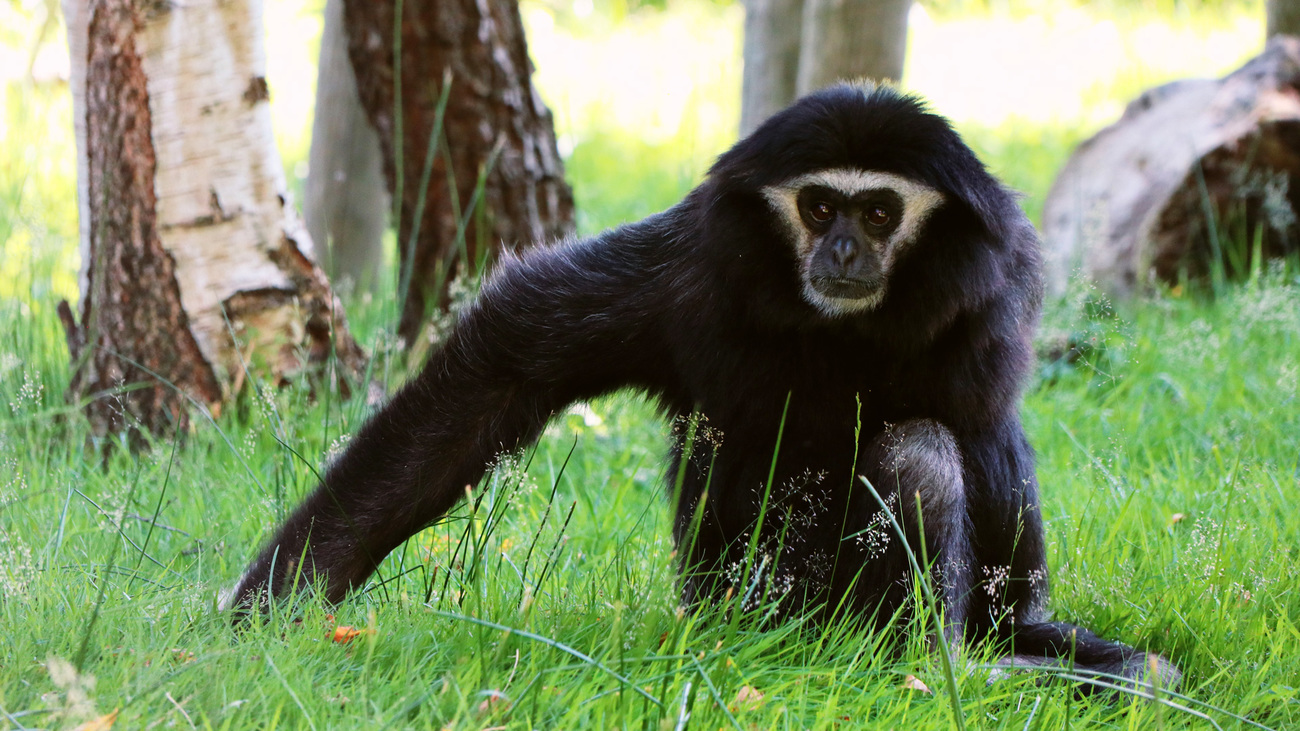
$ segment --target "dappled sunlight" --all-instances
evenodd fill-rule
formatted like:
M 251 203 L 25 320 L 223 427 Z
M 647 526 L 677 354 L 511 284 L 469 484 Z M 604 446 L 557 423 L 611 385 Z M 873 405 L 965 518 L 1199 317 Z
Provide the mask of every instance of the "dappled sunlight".
M 668 12 L 641 11 L 601 36 L 557 24 L 548 7 L 526 1 L 522 7 L 531 52 L 537 67 L 535 81 L 555 113 L 562 135 L 583 128 L 599 127 L 632 130 L 649 141 L 658 142 L 679 135 L 683 127 L 700 129 L 708 137 L 736 124 L 740 74 L 740 29 L 744 18 L 739 5 L 723 7 L 705 3 L 686 5 Z
M 1176 21 L 1147 13 L 1114 18 L 1112 13 L 1063 4 L 1053 12 L 1019 16 L 998 14 L 962 18 L 933 18 L 919 5 L 913 5 L 904 86 L 929 98 L 935 110 L 957 121 L 995 127 L 1008 122 L 1057 123 L 1097 127 L 1116 118 L 1129 98 L 1148 87 L 1180 77 L 1223 75 L 1260 50 L 1263 34 L 1263 14 L 1238 8 L 1202 11 Z M 743 15 L 739 6 L 673 3 L 668 11 L 640 10 L 605 36 L 558 22 L 548 6 L 526 0 L 522 9 L 537 70 L 536 82 L 554 109 L 562 136 L 573 137 L 593 128 L 622 130 L 624 134 L 660 142 L 686 130 L 722 150 L 736 134 L 742 65 L 739 58 Z
M 1224 75 L 1260 49 L 1264 11 L 1258 2 L 1244 6 L 1182 7 L 1177 19 L 1138 8 L 1091 9 L 1063 2 L 1046 13 L 930 13 L 913 6 L 904 86 L 928 98 L 936 111 L 953 119 L 988 164 L 1026 194 L 1032 215 L 1070 145 L 1117 117 L 1126 102 L 1145 88 L 1180 77 Z M 739 3 L 670 1 L 664 11 L 645 6 L 616 19 L 603 3 L 525 0 L 520 5 L 536 70 L 534 80 L 555 115 L 558 140 L 578 192 L 580 228 L 589 231 L 648 214 L 674 202 L 701 177 L 714 157 L 735 141 L 739 112 L 743 10 Z M 0 184 L 25 186 L 24 205 L 70 211 L 74 165 L 70 111 L 62 88 L 48 83 L 67 76 L 66 39 L 56 27 L 37 56 L 36 77 L 44 86 L 38 93 L 20 85 L 41 18 L 36 3 L 0 8 L 6 32 L 0 35 L 0 76 L 10 91 L 0 97 Z M 275 0 L 266 4 L 266 56 L 275 131 L 290 181 L 305 179 L 315 91 L 315 62 L 319 49 L 322 0 Z M 6 258 L 11 267 L 17 248 L 10 246 Z M 56 238 L 47 238 L 41 246 L 57 246 Z
M 319 0 L 274 0 L 265 4 L 264 21 L 267 32 L 265 47 L 267 74 L 272 94 L 273 127 L 279 146 L 296 170 L 286 164 L 286 171 L 291 177 L 304 178 L 306 174 L 306 158 L 309 147 L 316 89 L 316 67 L 323 24 L 322 9 L 324 3 Z
M 917 5 L 911 14 L 905 85 L 929 98 L 937 111 L 958 121 L 997 126 L 1012 120 L 1096 127 L 1116 119 L 1129 99 L 1144 89 L 1180 77 L 1225 75 L 1262 48 L 1264 18 L 1237 10 L 1219 10 L 1224 17 L 1212 26 L 1206 22 L 1167 23 L 1153 16 L 1113 19 L 1109 13 L 1065 6 L 1053 13 L 1019 17 L 997 16 L 935 21 Z
M 1263 11 L 1257 6 L 1184 9 L 1178 19 L 1139 9 L 1090 9 L 1062 3 L 1047 13 L 928 14 L 919 4 L 912 7 L 904 87 L 927 98 L 935 111 L 952 119 L 993 170 L 1028 195 L 1025 206 L 1037 219 L 1045 192 L 1073 145 L 1120 115 L 1125 104 L 1145 89 L 1183 76 L 1223 76 L 1262 48 Z M 577 3 L 562 14 L 557 3 L 525 0 L 522 7 L 539 89 L 555 113 L 559 141 L 578 190 L 580 229 L 588 232 L 643 216 L 673 203 L 701 177 L 715 156 L 730 146 L 737 136 L 742 65 L 740 57 L 743 13 L 739 4 L 669 2 L 666 11 L 643 7 L 617 22 Z

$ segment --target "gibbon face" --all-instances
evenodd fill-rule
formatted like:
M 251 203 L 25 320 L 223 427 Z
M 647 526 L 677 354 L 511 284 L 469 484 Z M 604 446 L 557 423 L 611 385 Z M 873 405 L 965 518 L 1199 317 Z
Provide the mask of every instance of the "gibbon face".
M 837 168 L 805 174 L 776 185 L 764 187 L 761 191 L 784 225 L 798 261 L 804 299 L 829 317 L 874 310 L 886 296 L 891 271 L 902 254 L 917 240 L 928 216 L 945 200 L 941 193 L 921 183 L 887 172 Z

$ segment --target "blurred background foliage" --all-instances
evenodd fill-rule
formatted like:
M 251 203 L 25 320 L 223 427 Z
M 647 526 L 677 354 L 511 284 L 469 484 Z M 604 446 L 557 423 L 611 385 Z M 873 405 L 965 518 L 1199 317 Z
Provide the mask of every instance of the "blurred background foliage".
M 1263 0 L 1174 0 L 1075 2 L 1056 0 L 925 0 L 912 7 L 904 87 L 927 98 L 935 110 L 951 118 L 996 174 L 1025 194 L 1024 206 L 1037 219 L 1047 187 L 1075 144 L 1119 115 L 1125 103 L 1144 89 L 1179 77 L 1223 75 L 1259 51 L 1264 37 Z M 521 8 L 536 69 L 535 81 L 554 112 L 560 144 L 577 197 L 579 232 L 589 233 L 663 209 L 696 184 L 716 155 L 734 142 L 739 114 L 741 3 L 716 0 L 522 0 Z M 77 297 L 75 171 L 65 40 L 54 0 L 7 0 L 0 11 L 0 297 L 19 299 L 28 307 Z M 306 174 L 323 0 L 266 0 L 268 74 L 276 132 L 289 181 L 299 189 Z M 52 281 L 29 281 L 34 271 L 57 272 Z

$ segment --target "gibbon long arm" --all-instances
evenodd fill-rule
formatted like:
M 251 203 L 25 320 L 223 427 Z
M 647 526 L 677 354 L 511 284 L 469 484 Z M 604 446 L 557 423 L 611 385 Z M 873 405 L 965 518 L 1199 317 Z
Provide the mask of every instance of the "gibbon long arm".
M 241 579 L 234 592 L 235 602 L 250 607 L 266 593 L 279 596 L 295 578 L 306 586 L 323 581 L 326 599 L 340 601 L 350 589 L 360 586 L 389 552 L 448 512 L 499 456 L 533 443 L 550 417 L 572 402 L 656 377 L 651 357 L 664 351 L 654 342 L 657 325 L 645 312 L 627 310 L 646 301 L 656 268 L 649 260 L 646 239 L 657 234 L 651 221 L 559 249 L 539 248 L 501 268 L 422 370 L 361 428 L 309 498 L 294 512 Z

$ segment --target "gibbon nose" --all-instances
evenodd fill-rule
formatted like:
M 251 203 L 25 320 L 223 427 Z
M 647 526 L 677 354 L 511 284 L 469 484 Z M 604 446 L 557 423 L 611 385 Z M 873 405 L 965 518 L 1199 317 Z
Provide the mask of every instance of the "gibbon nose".
M 838 267 L 846 269 L 857 259 L 859 251 L 859 246 L 857 240 L 851 237 L 843 237 L 837 239 L 832 243 L 830 251 L 832 262 Z

